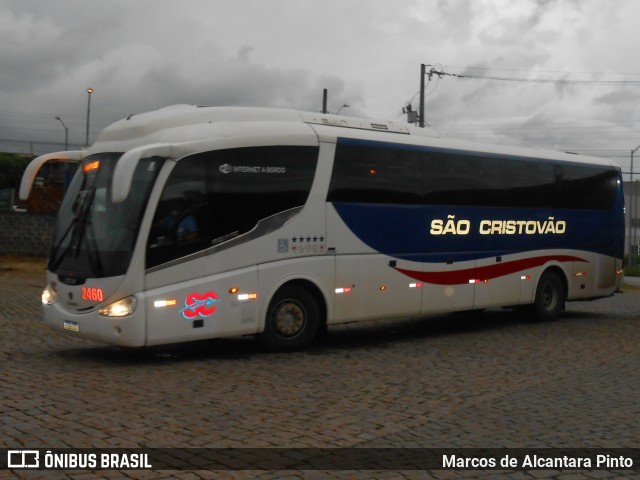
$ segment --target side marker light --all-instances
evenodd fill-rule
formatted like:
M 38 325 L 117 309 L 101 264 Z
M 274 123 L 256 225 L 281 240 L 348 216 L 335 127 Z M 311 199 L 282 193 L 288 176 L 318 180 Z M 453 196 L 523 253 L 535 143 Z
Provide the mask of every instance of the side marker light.
M 154 307 L 159 308 L 161 308 L 170 306 L 174 306 L 178 303 L 177 302 L 174 298 L 169 300 L 158 300 L 154 301 Z
M 238 294 L 238 297 L 237 297 L 239 301 L 254 300 L 258 298 L 258 294 L 256 293 L 245 293 L 243 294 Z

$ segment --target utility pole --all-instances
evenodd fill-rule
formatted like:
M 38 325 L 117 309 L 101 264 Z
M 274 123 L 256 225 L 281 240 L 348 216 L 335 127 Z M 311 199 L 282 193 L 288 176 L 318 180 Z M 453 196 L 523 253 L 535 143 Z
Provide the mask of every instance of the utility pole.
M 323 89 L 323 103 L 322 112 L 323 114 L 327 114 L 328 113 L 327 108 L 327 103 L 328 91 L 327 89 Z
M 419 127 L 425 128 L 425 85 L 426 65 L 421 63 L 420 86 L 420 93 L 419 116 Z
M 426 127 L 425 104 L 425 76 L 428 76 L 430 82 L 433 75 L 437 75 L 440 79 L 444 76 L 451 76 L 460 78 L 464 77 L 461 75 L 448 73 L 442 70 L 437 70 L 433 65 L 429 65 L 421 64 L 420 79 L 420 102 L 418 114 L 419 116 L 419 127 L 424 128 Z M 427 66 L 431 67 L 427 73 L 426 69 Z

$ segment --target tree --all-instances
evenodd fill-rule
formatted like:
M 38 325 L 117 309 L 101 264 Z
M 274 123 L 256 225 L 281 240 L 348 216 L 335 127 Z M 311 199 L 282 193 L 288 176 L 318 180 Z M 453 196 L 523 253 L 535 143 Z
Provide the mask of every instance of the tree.
M 7 153 L 0 153 L 0 189 L 13 188 L 17 190 L 19 187 L 22 175 L 25 169 L 32 157 L 27 155 Z

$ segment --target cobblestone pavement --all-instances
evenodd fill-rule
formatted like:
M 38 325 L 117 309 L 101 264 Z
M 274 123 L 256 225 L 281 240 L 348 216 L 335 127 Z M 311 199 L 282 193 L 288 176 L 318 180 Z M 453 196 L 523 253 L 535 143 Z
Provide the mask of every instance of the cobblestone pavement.
M 640 448 L 640 288 L 629 286 L 613 298 L 568 304 L 564 317 L 554 323 L 532 323 L 508 311 L 490 311 L 480 315 L 452 315 L 420 320 L 369 323 L 331 328 L 327 340 L 301 353 L 285 354 L 264 352 L 252 338 L 237 338 L 140 351 L 122 350 L 54 333 L 40 322 L 39 301 L 44 273 L 0 272 L 1 448 L 224 447 L 478 447 L 617 447 Z M 243 478 L 357 478 L 503 478 L 513 479 L 550 478 L 565 480 L 604 478 L 640 478 L 640 472 L 545 470 L 519 471 L 179 471 L 83 471 L 36 472 L 4 470 L 0 478 L 61 479 L 130 478 L 230 479 Z

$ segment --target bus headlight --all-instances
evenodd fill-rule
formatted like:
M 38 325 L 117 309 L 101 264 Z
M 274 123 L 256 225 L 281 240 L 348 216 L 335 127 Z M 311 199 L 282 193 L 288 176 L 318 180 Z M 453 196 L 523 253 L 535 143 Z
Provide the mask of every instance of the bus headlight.
M 103 316 L 112 317 L 122 317 L 130 315 L 135 311 L 137 303 L 136 296 L 130 296 L 123 299 L 113 303 L 109 305 L 98 310 L 98 314 Z
M 52 287 L 50 283 L 49 286 L 48 284 L 42 293 L 41 298 L 41 300 L 43 305 L 50 305 L 57 302 L 57 294 L 56 292 Z

